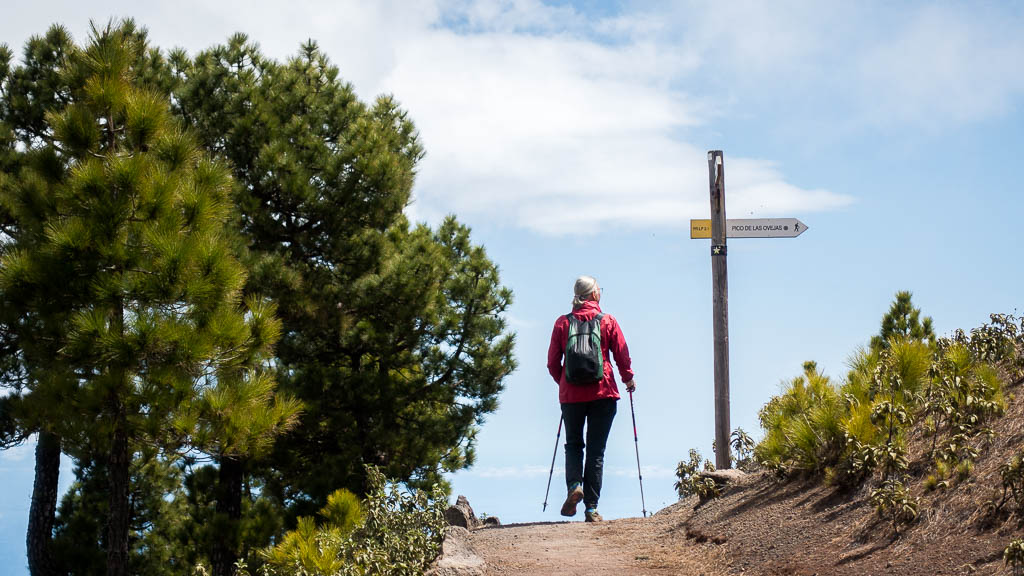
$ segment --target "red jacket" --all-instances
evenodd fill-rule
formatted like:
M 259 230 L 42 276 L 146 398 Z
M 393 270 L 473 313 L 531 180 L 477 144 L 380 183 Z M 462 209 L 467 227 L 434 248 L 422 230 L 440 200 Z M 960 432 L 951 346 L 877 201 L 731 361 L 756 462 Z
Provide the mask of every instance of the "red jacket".
M 630 382 L 634 377 L 627 345 L 619 325 L 613 316 L 606 314 L 601 318 L 601 345 L 603 357 L 604 377 L 595 385 L 581 385 L 571 384 L 565 381 L 563 365 L 565 348 L 568 336 L 568 319 L 561 315 L 555 322 L 549 347 L 547 367 L 552 377 L 559 385 L 559 403 L 573 403 L 586 402 L 606 398 L 620 398 L 613 372 L 609 353 L 613 355 L 623 382 Z M 601 310 L 597 302 L 587 301 L 571 312 L 579 319 L 585 321 L 593 319 Z

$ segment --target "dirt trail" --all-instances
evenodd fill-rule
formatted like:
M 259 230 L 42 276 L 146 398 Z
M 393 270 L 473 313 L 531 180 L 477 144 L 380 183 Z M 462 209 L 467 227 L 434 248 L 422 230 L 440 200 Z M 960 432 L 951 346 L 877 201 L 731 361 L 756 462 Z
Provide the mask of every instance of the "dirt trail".
M 485 574 L 495 576 L 522 575 L 526 576 L 555 574 L 576 576 L 631 575 L 654 575 L 716 576 L 727 572 L 708 568 L 715 565 L 715 551 L 686 540 L 685 533 L 669 515 L 657 515 L 644 519 L 636 518 L 615 520 L 592 524 L 581 522 L 544 523 L 511 525 L 481 529 L 473 532 L 471 542 L 476 551 L 486 562 Z

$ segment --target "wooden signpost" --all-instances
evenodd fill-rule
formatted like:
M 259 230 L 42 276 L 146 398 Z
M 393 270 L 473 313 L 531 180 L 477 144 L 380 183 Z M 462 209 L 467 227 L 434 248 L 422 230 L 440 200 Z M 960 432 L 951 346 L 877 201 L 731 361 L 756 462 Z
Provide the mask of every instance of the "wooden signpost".
M 808 229 L 806 225 L 794 218 L 747 219 L 727 220 L 725 208 L 724 169 L 723 151 L 717 150 L 708 152 L 711 220 L 691 220 L 691 238 L 711 238 L 713 294 L 713 315 L 716 467 L 721 470 L 731 468 L 729 437 L 730 433 L 728 318 L 727 238 L 790 238 L 798 236 Z

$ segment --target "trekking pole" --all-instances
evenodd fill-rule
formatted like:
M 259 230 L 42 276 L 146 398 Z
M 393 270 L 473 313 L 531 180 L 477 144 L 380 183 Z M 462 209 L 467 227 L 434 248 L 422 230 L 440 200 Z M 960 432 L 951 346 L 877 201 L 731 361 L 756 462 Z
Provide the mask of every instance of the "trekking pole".
M 636 428 L 635 410 L 634 407 L 632 390 L 629 391 L 631 412 L 634 432 L 634 437 L 638 468 L 638 475 L 639 479 L 641 496 L 643 517 L 646 518 L 647 511 L 645 505 L 642 481 L 642 474 L 640 464 L 638 446 L 638 440 Z
M 560 439 L 560 435 L 563 422 L 563 418 L 560 417 L 557 436 L 551 464 L 551 469 L 549 473 L 549 478 L 545 495 L 542 511 L 546 511 L 547 502 L 553 475 L 553 470 L 555 461 L 557 454 L 557 450 Z

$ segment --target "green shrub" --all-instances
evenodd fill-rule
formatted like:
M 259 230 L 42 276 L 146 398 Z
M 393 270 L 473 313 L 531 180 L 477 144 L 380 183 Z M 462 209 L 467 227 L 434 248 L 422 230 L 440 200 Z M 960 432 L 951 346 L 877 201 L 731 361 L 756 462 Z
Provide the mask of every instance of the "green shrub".
M 859 348 L 849 359 L 850 370 L 845 381 L 839 391 L 846 404 L 846 412 L 840 423 L 848 446 L 862 445 L 873 446 L 879 442 L 879 433 L 871 418 L 875 393 L 874 381 L 878 365 L 880 352 L 865 348 Z
M 674 486 L 680 498 L 696 495 L 702 501 L 721 496 L 715 481 L 699 474 L 703 471 L 714 471 L 715 467 L 709 460 L 703 459 L 698 450 L 690 448 L 689 455 L 689 461 L 682 461 L 678 464 L 676 474 L 678 479 Z
M 985 507 L 992 512 L 999 512 L 1005 504 L 1012 500 L 1016 506 L 1012 512 L 1024 512 L 1024 450 L 1012 457 L 1001 465 L 999 469 L 1001 480 L 1001 494 L 998 499 L 994 498 L 986 503 Z
M 918 500 L 911 495 L 905 483 L 893 477 L 882 482 L 880 487 L 871 492 L 871 500 L 879 515 L 889 519 L 894 530 L 898 535 L 900 526 L 915 521 L 918 515 Z
M 1024 540 L 1018 538 L 1011 541 L 1004 551 L 1003 556 L 1005 565 L 1010 567 L 1014 576 L 1019 576 L 1024 575 Z
M 395 482 L 385 487 L 384 477 L 375 470 L 370 478 L 373 488 L 369 491 L 366 501 L 364 522 L 354 533 L 351 541 L 358 545 L 352 556 L 357 570 L 351 573 L 361 576 L 368 574 L 396 576 L 410 576 L 420 574 L 440 553 L 445 527 L 444 512 L 447 507 L 447 499 L 440 486 L 435 486 L 431 495 L 420 491 L 414 493 L 403 492 Z
M 300 518 L 297 529 L 288 533 L 279 545 L 264 551 L 263 576 L 409 576 L 420 575 L 439 554 L 445 525 L 444 516 L 447 500 L 441 488 L 436 486 L 431 494 L 403 489 L 395 482 L 386 480 L 376 468 L 368 467 L 368 494 L 361 506 L 350 493 L 343 491 L 334 492 L 321 514 L 325 521 L 318 526 L 312 518 Z M 243 565 L 237 573 L 241 576 L 249 576 Z
M 934 472 L 926 477 L 924 484 L 925 490 L 930 491 L 938 489 L 945 489 L 949 487 L 948 479 L 950 471 L 950 467 L 949 463 L 943 460 L 935 461 L 934 468 Z
M 918 399 L 929 381 L 929 371 L 932 361 L 932 348 L 925 342 L 909 339 L 895 339 L 890 342 L 888 350 L 880 355 L 880 359 L 885 361 L 884 371 L 890 377 L 900 378 L 900 385 L 896 392 L 900 403 L 909 406 L 913 406 L 919 403 Z
M 339 489 L 329 495 L 327 505 L 318 512 L 328 523 L 340 529 L 343 534 L 347 534 L 363 521 L 362 505 L 358 497 L 346 489 Z
M 962 481 L 966 480 L 974 471 L 974 464 L 972 460 L 965 460 L 960 462 L 957 466 L 956 470 L 957 474 L 957 480 Z
M 814 362 L 806 362 L 804 366 L 804 374 L 793 379 L 785 387 L 782 394 L 773 398 L 760 411 L 759 418 L 765 433 L 764 439 L 754 448 L 754 456 L 757 462 L 768 469 L 813 473 L 821 472 L 838 458 L 846 443 L 839 423 L 845 411 L 844 402 L 827 376 L 820 373 Z
M 292 574 L 303 575 L 328 575 L 343 574 L 346 562 L 344 551 L 345 539 L 339 529 L 331 525 L 317 526 L 313 517 L 298 517 L 296 529 L 286 533 L 279 544 L 266 551 L 264 555 L 266 573 L 276 575 Z
M 977 357 L 987 362 L 1001 365 L 1007 372 L 1012 382 L 1017 382 L 1024 378 L 1024 318 L 1017 318 L 1013 315 L 1001 314 L 991 314 L 989 323 L 971 330 L 969 338 L 965 337 Z M 957 333 L 958 337 L 962 335 L 962 331 Z
M 1006 405 L 998 372 L 991 364 L 981 359 L 978 351 L 984 347 L 966 337 L 961 331 L 953 339 L 939 339 L 930 373 L 930 382 L 924 394 L 924 413 L 930 424 L 927 431 L 932 437 L 930 453 L 934 460 L 957 464 L 958 479 L 965 479 L 973 469 L 973 461 L 979 456 L 978 443 L 991 439 L 994 433 L 986 424 L 990 419 L 1003 413 Z M 992 351 L 984 352 L 987 358 L 992 356 Z
M 881 350 L 859 348 L 849 360 L 850 370 L 846 379 L 840 389 L 840 393 L 850 406 L 850 415 L 844 421 L 844 428 L 862 443 L 875 444 L 876 438 L 869 437 L 873 432 L 863 419 L 871 411 L 880 387 L 883 383 L 882 378 L 899 378 L 900 385 L 896 391 L 896 402 L 906 406 L 916 406 L 919 402 L 919 397 L 928 384 L 933 351 L 926 342 L 894 338 Z M 850 417 L 861 417 L 860 422 L 850 422 Z
M 846 443 L 845 451 L 838 460 L 834 477 L 835 483 L 847 487 L 858 486 L 875 471 L 879 472 L 883 481 L 895 476 L 898 481 L 906 467 L 903 433 L 912 423 L 930 383 L 932 349 L 929 343 L 911 338 L 892 336 L 885 343 L 885 347 L 860 348 L 849 361 L 851 369 L 840 391 L 849 408 L 840 423 Z
M 926 342 L 893 336 L 884 347 L 859 349 L 850 360 L 851 371 L 838 391 L 811 361 L 804 365 L 804 374 L 791 381 L 779 396 L 772 399 L 759 414 L 766 436 L 755 449 L 755 457 L 759 463 L 782 474 L 795 473 L 826 475 L 827 483 L 849 487 L 859 485 L 881 465 L 882 480 L 906 468 L 902 436 L 911 423 L 929 384 L 932 350 Z M 896 461 L 904 461 L 898 471 L 890 466 Z
M 327 505 L 318 512 L 323 521 L 318 525 L 313 517 L 298 517 L 296 529 L 286 533 L 279 544 L 267 550 L 264 555 L 267 564 L 278 569 L 299 568 L 306 574 L 338 574 L 344 567 L 343 547 L 345 539 L 362 521 L 362 508 L 358 497 L 346 489 L 339 489 L 329 496 Z
M 745 432 L 740 426 L 730 435 L 730 445 L 732 449 L 731 457 L 735 468 L 748 472 L 753 471 L 756 466 L 753 450 L 756 444 L 750 435 Z

